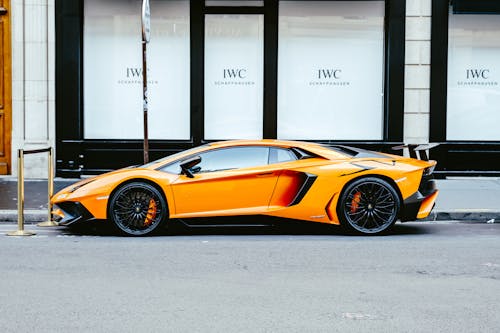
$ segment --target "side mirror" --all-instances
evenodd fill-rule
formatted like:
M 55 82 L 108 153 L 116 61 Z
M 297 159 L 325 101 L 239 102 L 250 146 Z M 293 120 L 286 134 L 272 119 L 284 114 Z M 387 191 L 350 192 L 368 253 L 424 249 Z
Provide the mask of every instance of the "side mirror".
M 183 174 L 190 178 L 195 178 L 191 169 L 202 161 L 200 156 L 196 156 L 191 158 L 190 158 L 183 161 L 180 165 Z

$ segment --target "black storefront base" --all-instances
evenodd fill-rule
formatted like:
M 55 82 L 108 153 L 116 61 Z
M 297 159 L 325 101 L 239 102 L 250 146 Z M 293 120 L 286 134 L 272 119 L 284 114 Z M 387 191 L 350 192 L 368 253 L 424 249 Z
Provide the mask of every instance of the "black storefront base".
M 500 143 L 482 143 L 460 142 L 444 142 L 431 151 L 430 157 L 438 161 L 438 166 L 435 171 L 435 174 L 441 177 L 448 176 L 500 176 Z

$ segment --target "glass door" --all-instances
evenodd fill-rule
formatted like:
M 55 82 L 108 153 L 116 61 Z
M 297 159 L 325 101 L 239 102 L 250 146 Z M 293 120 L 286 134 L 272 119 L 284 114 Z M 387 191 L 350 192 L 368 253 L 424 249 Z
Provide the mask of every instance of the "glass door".
M 204 100 L 204 140 L 236 139 L 260 139 L 263 135 L 263 111 L 264 43 L 264 15 L 256 14 L 206 14 L 205 19 Z

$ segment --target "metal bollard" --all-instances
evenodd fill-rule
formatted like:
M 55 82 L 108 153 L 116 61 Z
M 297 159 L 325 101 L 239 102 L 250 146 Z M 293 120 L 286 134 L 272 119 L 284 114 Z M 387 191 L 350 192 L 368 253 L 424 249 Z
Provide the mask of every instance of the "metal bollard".
M 58 226 L 58 223 L 52 220 L 52 212 L 51 197 L 53 196 L 54 186 L 54 178 L 53 155 L 53 151 L 52 147 L 50 147 L 48 153 L 49 151 L 48 172 L 48 214 L 47 221 L 43 222 L 37 224 L 37 226 L 42 227 L 49 227 Z
M 19 230 L 7 233 L 8 236 L 28 236 L 35 235 L 35 232 L 25 231 L 24 228 L 24 159 L 24 154 L 31 154 L 47 152 L 49 153 L 48 170 L 48 220 L 37 225 L 41 227 L 59 226 L 56 222 L 52 221 L 52 213 L 51 198 L 53 194 L 54 186 L 54 181 L 53 152 L 53 148 L 51 147 L 45 149 L 31 150 L 27 150 L 19 149 L 18 152 L 18 229 Z
M 34 232 L 26 231 L 24 229 L 24 150 L 20 149 L 18 151 L 18 229 L 19 230 L 7 233 L 7 236 L 31 236 L 36 234 Z

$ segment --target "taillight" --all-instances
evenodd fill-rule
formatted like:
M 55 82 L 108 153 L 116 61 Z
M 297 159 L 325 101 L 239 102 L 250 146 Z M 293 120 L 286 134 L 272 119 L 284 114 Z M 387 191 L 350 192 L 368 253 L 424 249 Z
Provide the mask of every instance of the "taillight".
M 423 174 L 424 176 L 428 176 L 432 174 L 434 170 L 435 166 L 435 165 L 428 167 L 424 169 Z

